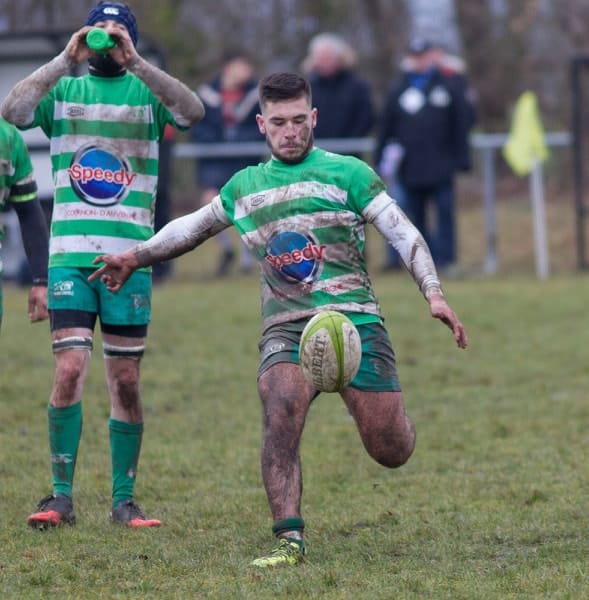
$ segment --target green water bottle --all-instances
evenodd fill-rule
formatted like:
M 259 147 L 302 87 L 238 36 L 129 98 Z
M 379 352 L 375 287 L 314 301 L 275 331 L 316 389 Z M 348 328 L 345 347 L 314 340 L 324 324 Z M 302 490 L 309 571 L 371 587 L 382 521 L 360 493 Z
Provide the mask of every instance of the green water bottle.
M 93 28 L 86 34 L 86 44 L 91 49 L 100 52 L 105 52 L 115 46 L 115 42 L 105 30 L 101 28 Z

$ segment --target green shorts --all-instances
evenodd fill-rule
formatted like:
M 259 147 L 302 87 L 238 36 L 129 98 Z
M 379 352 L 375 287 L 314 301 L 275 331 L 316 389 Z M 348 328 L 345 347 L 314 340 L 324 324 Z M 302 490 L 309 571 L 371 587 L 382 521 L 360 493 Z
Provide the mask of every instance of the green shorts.
M 152 286 L 150 273 L 141 271 L 134 272 L 118 293 L 109 292 L 104 284 L 99 279 L 89 283 L 87 278 L 95 270 L 91 268 L 50 267 L 48 278 L 48 309 L 53 310 L 71 310 L 84 311 L 97 314 L 102 323 L 113 325 L 144 325 L 150 322 L 151 310 L 151 296 Z
M 388 333 L 381 323 L 369 323 L 356 326 L 362 342 L 362 357 L 359 370 L 349 386 L 366 391 L 401 391 L 401 387 L 398 379 L 395 356 Z M 259 342 L 260 358 L 258 377 L 271 366 L 280 362 L 299 363 L 299 343 L 302 332 L 307 322 L 303 320 L 270 327 L 264 334 Z

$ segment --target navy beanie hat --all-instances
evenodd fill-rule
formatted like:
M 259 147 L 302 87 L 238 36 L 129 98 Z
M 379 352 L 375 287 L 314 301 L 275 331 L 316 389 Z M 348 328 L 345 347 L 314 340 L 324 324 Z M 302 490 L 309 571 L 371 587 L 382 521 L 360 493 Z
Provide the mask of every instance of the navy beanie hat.
M 108 20 L 114 20 L 124 25 L 128 31 L 133 44 L 137 45 L 138 36 L 137 23 L 134 15 L 128 6 L 124 4 L 116 2 L 101 2 L 89 12 L 85 25 L 94 25 L 98 22 Z

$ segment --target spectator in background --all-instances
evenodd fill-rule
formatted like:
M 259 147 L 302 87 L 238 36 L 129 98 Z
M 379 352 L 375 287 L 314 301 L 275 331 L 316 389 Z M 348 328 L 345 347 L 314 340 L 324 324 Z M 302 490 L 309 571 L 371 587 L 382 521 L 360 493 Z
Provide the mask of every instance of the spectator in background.
M 440 47 L 425 39 L 417 38 L 410 43 L 407 55 L 401 64 L 402 72 L 392 84 L 387 95 L 383 117 L 379 128 L 375 160 L 378 170 L 392 183 L 391 193 L 424 236 L 430 247 L 437 267 L 451 274 L 457 269 L 454 181 L 455 175 L 470 168 L 469 142 L 468 136 L 476 118 L 465 77 L 463 61 L 446 55 Z M 394 269 L 399 267 L 399 260 L 394 250 L 387 250 L 386 268 Z M 428 204 L 431 200 L 435 211 L 435 226 L 428 224 Z M 393 164 L 396 156 L 398 165 Z
M 317 139 L 328 138 L 351 138 L 367 136 L 371 131 L 375 123 L 375 114 L 371 90 L 368 84 L 355 73 L 356 55 L 352 47 L 340 37 L 331 33 L 322 33 L 317 35 L 310 41 L 307 58 L 303 62 L 303 70 L 308 76 L 312 92 L 313 104 L 320 116 L 314 133 Z
M 205 116 L 192 131 L 191 136 L 193 143 L 224 143 L 260 141 L 264 140 L 258 129 L 255 116 L 259 110 L 257 82 L 254 76 L 254 66 L 247 54 L 241 51 L 233 51 L 224 56 L 220 74 L 211 81 L 199 87 L 197 91 L 205 106 Z M 196 179 L 201 191 L 200 206 L 206 205 L 218 194 L 221 187 L 231 178 L 233 174 L 249 165 L 257 164 L 261 160 L 261 156 L 244 155 L 225 158 L 203 158 L 197 162 Z M 222 250 L 222 254 L 216 272 L 216 276 L 226 276 L 236 255 L 229 232 L 222 232 L 216 236 Z M 248 250 L 242 243 L 240 249 L 240 267 L 243 272 L 251 271 L 253 262 Z

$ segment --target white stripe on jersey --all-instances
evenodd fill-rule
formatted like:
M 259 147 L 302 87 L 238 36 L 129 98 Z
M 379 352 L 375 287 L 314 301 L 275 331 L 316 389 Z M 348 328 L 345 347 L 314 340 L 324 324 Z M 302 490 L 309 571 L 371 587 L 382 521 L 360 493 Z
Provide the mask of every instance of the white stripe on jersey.
M 152 224 L 152 214 L 151 210 L 130 206 L 115 205 L 107 207 L 94 206 L 80 202 L 73 202 L 71 203 L 55 203 L 53 210 L 52 222 L 78 220 L 94 220 L 129 223 L 136 225 L 150 227 Z
M 294 183 L 290 185 L 278 187 L 267 190 L 258 191 L 252 194 L 241 197 L 235 201 L 235 219 L 239 219 L 247 216 L 259 208 L 266 207 L 300 198 L 309 197 L 315 197 L 328 200 L 342 205 L 346 203 L 347 199 L 347 191 L 340 188 L 334 185 L 326 184 L 315 181 L 304 181 Z
M 250 243 L 255 246 L 263 246 L 277 232 L 277 223 L 280 223 L 279 231 L 296 231 L 307 232 L 319 228 L 332 226 L 353 227 L 362 227 L 363 223 L 362 219 L 355 213 L 351 211 L 327 211 L 317 212 L 310 214 L 299 214 L 290 217 L 268 222 L 252 231 L 249 231 L 245 234 Z
M 118 254 L 123 252 L 137 244 L 138 240 L 108 236 L 72 235 L 64 235 L 50 238 L 49 251 L 50 255 L 68 253 Z
M 365 274 L 358 272 L 356 272 L 329 278 L 329 279 L 315 281 L 313 287 L 313 292 L 318 291 L 322 291 L 336 296 L 340 294 L 345 293 L 362 286 L 365 284 Z
M 327 304 L 312 308 L 301 310 L 285 310 L 273 314 L 264 318 L 263 325 L 263 332 L 275 325 L 283 323 L 290 323 L 301 319 L 308 318 L 316 314 L 318 308 L 321 310 L 333 310 L 348 313 L 353 313 L 370 314 L 381 318 L 380 307 L 374 302 L 359 303 L 353 302 L 344 302 L 346 303 Z
M 139 173 L 133 172 L 132 173 L 135 177 L 131 187 L 131 191 L 152 194 L 152 196 L 155 192 L 157 184 L 157 177 L 149 175 L 143 175 Z M 72 186 L 69 175 L 68 170 L 60 170 L 55 174 L 54 181 L 55 188 L 69 188 Z
M 74 153 L 84 146 L 88 146 L 92 145 L 110 152 L 122 154 L 125 157 L 130 157 L 145 158 L 157 160 L 159 153 L 159 145 L 157 141 L 142 140 L 122 138 L 101 137 L 94 135 L 64 135 L 60 136 L 52 137 L 50 141 L 50 154 L 54 156 L 67 152 Z
M 69 120 L 98 121 L 120 123 L 141 123 L 150 124 L 154 122 L 154 117 L 151 104 L 134 106 L 133 105 L 95 104 L 75 103 L 64 101 L 56 101 L 54 104 L 54 120 Z

